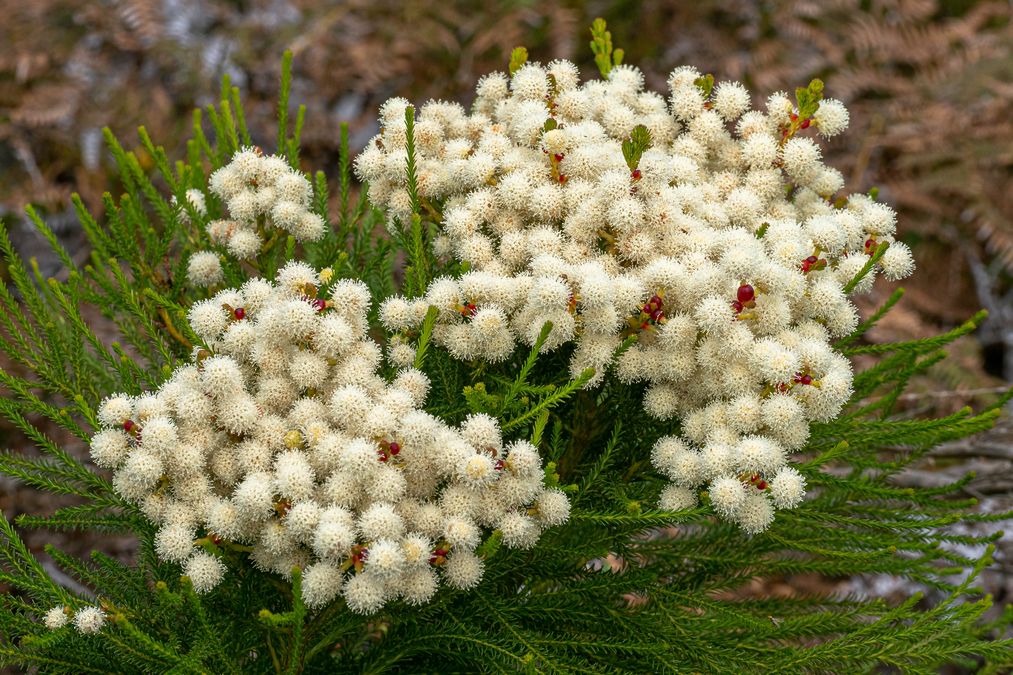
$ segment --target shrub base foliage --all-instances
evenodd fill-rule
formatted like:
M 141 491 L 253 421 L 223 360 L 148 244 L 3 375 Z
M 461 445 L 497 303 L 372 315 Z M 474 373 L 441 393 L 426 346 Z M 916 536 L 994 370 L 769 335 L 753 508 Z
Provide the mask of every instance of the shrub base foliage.
M 709 505 L 674 513 L 651 510 L 667 481 L 652 470 L 648 451 L 659 437 L 678 431 L 676 422 L 651 422 L 642 411 L 640 389 L 609 378 L 599 390 L 583 390 L 569 377 L 567 349 L 543 356 L 520 350 L 500 365 L 462 363 L 429 345 L 426 326 L 417 337 L 417 363 L 433 381 L 427 410 L 455 424 L 474 411 L 496 415 L 510 438 L 530 438 L 546 457 L 548 482 L 566 489 L 574 506 L 569 522 L 548 532 L 532 551 L 502 549 L 495 533 L 479 547 L 487 568 L 480 587 L 468 592 L 443 590 L 422 609 L 392 603 L 372 618 L 352 614 L 340 600 L 317 612 L 302 605 L 298 568 L 291 584 L 252 567 L 242 546 L 202 544 L 227 563 L 226 580 L 211 594 L 198 596 L 178 566 L 160 561 L 154 551 L 154 525 L 116 494 L 106 476 L 76 459 L 40 429 L 47 422 L 86 442 L 97 425 L 95 409 L 106 394 L 154 389 L 200 343 L 185 321 L 188 305 L 209 295 L 185 286 L 188 254 L 212 247 L 184 193 L 206 188 L 207 176 L 250 140 L 237 91 L 225 80 L 219 105 L 205 110 L 215 141 L 206 136 L 204 114 L 197 110 L 186 160 L 175 162 L 140 129 L 141 148 L 130 152 L 106 134 L 125 189 L 119 200 L 106 194 L 102 226 L 74 199 L 93 252 L 81 267 L 32 208 L 27 214 L 67 268 L 66 280 L 43 279 L 34 261 L 22 261 L 2 228 L 0 242 L 11 285 L 0 283 L 0 347 L 30 375 L 0 371 L 6 394 L 0 412 L 43 453 L 36 459 L 9 450 L 0 455 L 0 471 L 38 489 L 82 499 L 47 516 L 20 516 L 19 526 L 129 533 L 141 542 L 136 560 L 127 565 L 96 551 L 84 562 L 50 547 L 47 552 L 61 568 L 94 592 L 94 597 L 76 594 L 51 578 L 5 518 L 0 524 L 0 581 L 12 589 L 0 599 L 0 665 L 34 666 L 45 672 L 542 672 L 575 671 L 683 672 L 931 670 L 950 662 L 997 673 L 1013 662 L 1005 623 L 982 620 L 992 601 L 974 584 L 990 563 L 996 534 L 979 537 L 950 535 L 954 523 L 1002 519 L 973 513 L 974 500 L 956 498 L 962 482 L 934 489 L 896 488 L 890 480 L 938 444 L 990 428 L 1008 396 L 976 414 L 968 409 L 938 420 L 897 420 L 890 413 L 909 380 L 944 357 L 943 347 L 977 327 L 981 314 L 947 334 L 920 341 L 878 345 L 858 345 L 861 336 L 901 298 L 901 289 L 839 346 L 848 355 L 876 353 L 878 362 L 856 375 L 853 402 L 837 421 L 815 425 L 799 466 L 811 493 L 798 509 L 781 512 L 769 530 L 754 537 L 714 517 Z M 314 210 L 331 224 L 324 240 L 298 247 L 293 239 L 270 241 L 252 264 L 224 263 L 226 285 L 237 285 L 252 275 L 269 276 L 294 257 L 367 282 L 376 301 L 402 287 L 398 250 L 406 251 L 403 292 L 418 295 L 436 275 L 460 273 L 460 265 L 442 263 L 430 254 L 431 223 L 417 215 L 394 240 L 382 234 L 382 216 L 352 194 L 346 130 L 335 196 L 321 172 L 314 178 Z M 815 594 L 783 599 L 744 593 L 745 585 L 797 574 L 835 579 L 868 573 L 902 577 L 928 588 L 935 602 L 916 594 L 897 606 L 880 599 Z M 98 603 L 109 619 L 98 635 L 84 635 L 69 626 L 49 631 L 40 618 L 55 605 L 76 609 Z M 282 79 L 278 149 L 297 167 L 303 107 L 289 120 L 288 77 Z M 117 326 L 122 340 L 106 345 L 82 317 L 89 304 Z M 978 560 L 950 550 L 954 543 L 985 547 Z M 210 198 L 208 219 L 220 216 L 222 205 Z M 143 169 L 141 154 L 151 159 L 155 170 Z

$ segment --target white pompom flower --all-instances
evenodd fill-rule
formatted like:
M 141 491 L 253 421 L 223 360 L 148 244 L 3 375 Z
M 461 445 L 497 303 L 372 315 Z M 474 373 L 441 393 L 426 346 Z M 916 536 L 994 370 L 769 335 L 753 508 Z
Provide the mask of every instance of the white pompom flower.
M 98 634 L 105 624 L 106 614 L 101 608 L 88 606 L 80 609 L 75 612 L 73 620 L 74 627 L 81 633 L 87 635 Z
M 184 566 L 184 573 L 190 580 L 196 593 L 203 594 L 210 592 L 222 581 L 225 573 L 225 567 L 219 558 L 205 552 L 201 551 L 192 555 L 186 562 Z
M 43 621 L 44 625 L 50 630 L 56 630 L 66 625 L 69 621 L 66 607 L 61 605 L 48 610 L 44 616 Z
M 208 287 L 221 283 L 224 279 L 224 272 L 218 255 L 208 251 L 194 253 L 189 259 L 187 270 L 187 279 L 194 287 Z

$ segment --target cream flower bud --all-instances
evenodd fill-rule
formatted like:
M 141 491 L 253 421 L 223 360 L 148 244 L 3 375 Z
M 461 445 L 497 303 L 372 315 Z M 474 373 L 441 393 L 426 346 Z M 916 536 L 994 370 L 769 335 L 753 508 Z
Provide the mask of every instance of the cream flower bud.
M 218 338 L 228 325 L 229 317 L 227 313 L 219 304 L 212 300 L 204 300 L 194 303 L 188 313 L 188 321 L 196 334 L 206 341 L 212 341 Z
M 163 464 L 158 455 L 151 451 L 142 449 L 131 452 L 117 476 L 121 478 L 123 484 L 132 486 L 133 490 L 145 490 L 153 486 L 161 476 L 163 471 Z
M 548 153 L 563 153 L 566 148 L 566 133 L 561 129 L 557 128 L 548 131 L 543 134 L 542 141 L 542 146 Z
M 497 527 L 502 534 L 502 541 L 505 546 L 512 548 L 520 548 L 525 549 L 533 547 L 538 540 L 539 529 L 534 520 L 529 516 L 512 511 L 501 519 Z
M 366 540 L 385 538 L 395 539 L 401 537 L 404 531 L 403 519 L 396 512 L 391 504 L 383 502 L 378 502 L 361 514 L 357 524 L 358 529 Z
M 339 567 L 327 562 L 317 562 L 306 568 L 302 577 L 302 589 L 303 599 L 309 607 L 314 608 L 322 607 L 330 603 L 341 591 L 343 575 Z
M 221 283 L 224 279 L 224 273 L 218 255 L 212 252 L 197 252 L 190 257 L 187 269 L 187 280 L 193 285 L 199 287 L 206 287 Z
M 223 396 L 218 407 L 218 418 L 223 429 L 230 433 L 239 435 L 251 432 L 255 427 L 261 413 L 255 400 L 249 395 L 238 391 L 230 395 Z
M 284 498 L 297 502 L 310 498 L 313 492 L 315 474 L 305 454 L 297 450 L 289 450 L 278 455 L 275 461 L 275 469 L 274 482 L 277 492 Z
M 805 493 L 805 480 L 797 470 L 792 467 L 785 466 L 780 469 L 770 482 L 770 492 L 773 503 L 778 509 L 792 509 L 800 503 Z
M 652 464 L 659 470 L 678 484 L 689 487 L 696 484 L 700 472 L 699 455 L 690 449 L 680 440 L 674 437 L 662 437 L 655 445 L 651 454 Z
M 405 565 L 405 559 L 399 543 L 389 539 L 380 539 L 370 544 L 365 565 L 365 571 L 388 581 L 393 580 L 403 573 Z
M 461 549 L 471 550 L 478 546 L 480 542 L 481 533 L 477 526 L 470 520 L 465 517 L 452 517 L 447 519 L 443 532 L 443 536 L 446 540 L 450 544 Z
M 775 442 L 762 436 L 749 436 L 742 439 L 737 449 L 738 461 L 738 467 L 742 472 L 772 473 L 783 466 L 785 459 L 784 450 Z
M 184 566 L 184 574 L 189 577 L 195 592 L 201 594 L 209 592 L 220 583 L 225 573 L 225 567 L 219 558 L 201 551 L 192 555 L 186 562 Z
M 65 607 L 61 605 L 48 610 L 44 616 L 44 625 L 51 630 L 56 630 L 64 626 L 68 623 L 68 618 Z
M 379 312 L 380 316 L 380 320 L 384 327 L 390 332 L 397 332 L 402 331 L 409 327 L 413 322 L 413 314 L 409 304 L 402 296 L 392 296 L 381 303 Z
M 387 591 L 381 578 L 374 574 L 363 572 L 349 576 L 342 589 L 342 593 L 350 610 L 359 614 L 370 614 L 380 610 L 387 598 Z M 322 598 L 327 594 L 321 594 Z M 316 603 L 323 600 L 315 600 Z
M 721 82 L 714 88 L 713 97 L 714 110 L 726 121 L 734 121 L 746 111 L 750 104 L 750 97 L 748 91 L 738 82 Z
M 694 319 L 703 331 L 719 334 L 729 329 L 732 325 L 734 314 L 729 301 L 722 298 L 712 296 L 705 299 L 699 304 L 694 314 Z
M 766 381 L 772 384 L 777 384 L 789 382 L 796 372 L 800 370 L 800 362 L 797 355 L 773 339 L 764 339 L 756 342 L 749 355 L 749 361 L 754 370 Z
M 835 99 L 823 99 L 813 117 L 813 122 L 821 134 L 826 137 L 831 137 L 843 132 L 849 125 L 849 112 L 842 103 Z
M 742 482 L 736 478 L 724 476 L 715 479 L 708 487 L 711 502 L 716 512 L 723 517 L 730 519 L 734 518 L 747 499 L 746 488 Z
M 130 450 L 127 434 L 117 429 L 99 431 L 91 440 L 90 451 L 92 459 L 97 465 L 108 468 L 118 468 L 126 458 Z
M 537 499 L 535 505 L 537 518 L 544 524 L 550 527 L 564 523 L 569 519 L 570 511 L 570 503 L 565 493 L 557 489 L 550 489 L 542 492 Z
M 497 421 L 489 415 L 482 413 L 468 415 L 461 427 L 461 432 L 465 439 L 476 449 L 482 451 L 490 448 L 499 451 L 502 447 L 502 435 Z
M 458 466 L 457 473 L 460 479 L 463 482 L 469 485 L 478 486 L 492 482 L 497 478 L 497 473 L 492 458 L 487 455 L 481 454 L 475 454 L 461 462 Z
M 174 562 L 181 562 L 190 556 L 193 549 L 193 542 L 195 534 L 192 528 L 181 525 L 169 525 L 158 530 L 155 539 L 155 549 L 158 556 L 162 559 Z
M 774 509 L 769 499 L 765 495 L 757 493 L 747 496 L 736 513 L 736 519 L 744 531 L 750 534 L 757 534 L 767 529 L 774 518 Z
M 698 503 L 697 493 L 692 490 L 674 484 L 668 486 L 664 489 L 659 497 L 658 505 L 660 509 L 668 511 L 680 511 L 690 509 L 696 507 Z
M 201 365 L 201 380 L 205 393 L 215 397 L 230 395 L 243 389 L 244 383 L 242 372 L 235 360 L 227 356 L 213 356 L 204 360 Z
M 463 590 L 471 589 L 478 585 L 484 572 L 484 563 L 472 552 L 465 550 L 456 550 L 449 555 L 443 569 L 445 578 L 449 586 Z
M 785 171 L 794 179 L 804 182 L 812 178 L 818 169 L 821 153 L 819 147 L 810 139 L 803 137 L 797 137 L 787 140 L 782 149 L 782 159 Z
M 531 443 L 521 440 L 513 443 L 507 446 L 506 451 L 507 455 L 506 464 L 510 471 L 519 476 L 529 476 L 537 474 L 541 471 L 541 460 L 537 450 Z
M 253 519 L 262 519 L 268 516 L 273 509 L 274 505 L 273 499 L 274 495 L 272 476 L 265 472 L 256 472 L 248 475 L 236 488 L 233 495 L 234 501 L 246 517 Z
M 323 558 L 339 559 L 347 553 L 355 541 L 355 533 L 351 515 L 346 510 L 343 516 L 339 517 L 322 515 L 313 536 L 312 547 L 317 556 Z
M 119 395 L 109 397 L 102 401 L 98 409 L 98 417 L 99 421 L 103 426 L 110 427 L 116 427 L 120 426 L 133 415 L 133 407 L 130 399 L 126 396 Z
M 437 579 L 435 573 L 429 569 L 420 569 L 403 574 L 399 582 L 399 588 L 402 599 L 410 605 L 417 606 L 429 602 L 435 594 L 437 589 Z
M 246 229 L 238 229 L 224 242 L 229 254 L 240 260 L 249 260 L 255 258 L 260 252 L 263 242 L 261 238 L 255 231 Z
M 98 633 L 104 625 L 106 617 L 104 611 L 97 607 L 85 607 L 76 611 L 73 619 L 73 623 L 76 629 L 81 633 L 86 635 Z
M 888 280 L 895 281 L 905 278 L 913 272 L 914 268 L 914 264 L 910 248 L 902 242 L 894 241 L 890 245 L 880 260 L 884 275 Z

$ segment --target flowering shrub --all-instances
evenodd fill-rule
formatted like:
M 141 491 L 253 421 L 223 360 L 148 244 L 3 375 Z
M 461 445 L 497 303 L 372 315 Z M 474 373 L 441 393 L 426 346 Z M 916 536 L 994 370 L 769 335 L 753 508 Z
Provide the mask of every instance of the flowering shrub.
M 699 488 L 706 487 L 716 512 L 754 533 L 768 528 L 776 508 L 792 508 L 803 498 L 804 480 L 785 460 L 807 442 L 810 423 L 834 420 L 852 393 L 852 366 L 831 344 L 856 329 L 859 315 L 847 296 L 871 290 L 876 271 L 895 281 L 914 269 L 909 248 L 895 239 L 895 212 L 865 195 L 839 196 L 844 183 L 841 173 L 821 163 L 819 146 L 805 132 L 830 137 L 846 129 L 849 114 L 838 100 L 822 100 L 821 82 L 799 90 L 794 103 L 782 92 L 768 97 L 765 112 L 750 110 L 750 94 L 739 83 L 718 83 L 687 66 L 671 73 L 668 98 L 643 90 L 643 76 L 634 66 L 615 65 L 605 79 L 580 83 L 576 65 L 558 60 L 546 66 L 519 62 L 511 76 L 494 72 L 481 80 L 470 116 L 458 105 L 432 101 L 406 119 L 407 100 L 390 99 L 379 112 L 382 131 L 355 160 L 373 202 L 386 208 L 392 227 L 409 220 L 413 206 L 408 187 L 406 152 L 416 155 L 418 198 L 432 210 L 441 230 L 433 245 L 469 267 L 459 278 L 436 278 L 423 297 L 410 301 L 396 295 L 383 301 L 379 318 L 392 334 L 418 329 L 430 305 L 441 310 L 433 338 L 459 359 L 498 361 L 509 357 L 518 342 L 534 345 L 545 323 L 553 326 L 541 349 L 548 351 L 572 343 L 570 374 L 595 369 L 586 387 L 599 386 L 612 364 L 620 382 L 647 382 L 643 407 L 652 418 L 680 418 L 682 438 L 664 438 L 653 448 L 653 464 L 673 481 L 659 502 L 666 511 L 695 507 Z
M 70 672 L 682 671 L 931 669 L 973 657 L 998 670 L 1011 664 L 1003 623 L 982 621 L 991 600 L 974 598 L 973 580 L 990 561 L 995 535 L 958 535 L 965 551 L 947 551 L 951 524 L 978 519 L 968 502 L 948 498 L 964 484 L 928 489 L 899 487 L 890 480 L 936 444 L 990 427 L 1008 395 L 976 415 L 967 411 L 939 420 L 895 419 L 891 411 L 910 377 L 939 360 L 939 348 L 973 329 L 982 316 L 929 340 L 879 345 L 858 343 L 901 293 L 861 324 L 849 296 L 868 291 L 877 272 L 893 280 L 911 272 L 910 252 L 894 238 L 894 213 L 869 195 L 840 195 L 841 175 L 822 165 L 812 136 L 844 130 L 848 113 L 814 82 L 753 112 L 745 89 L 683 67 L 671 75 L 669 99 L 642 90 L 642 80 L 596 21 L 591 45 L 604 79 L 580 83 L 573 64 L 537 65 L 515 50 L 509 73 L 484 77 L 470 115 L 455 104 L 390 102 L 381 110 L 382 132 L 354 162 L 372 202 L 353 203 L 346 128 L 333 211 L 325 176 L 308 179 L 298 168 L 299 128 L 289 133 L 287 56 L 283 70 L 278 155 L 254 147 L 232 89 L 210 113 L 215 145 L 198 124 L 188 161 L 176 163 L 141 134 L 159 181 L 109 136 L 128 194 L 108 204 L 103 228 L 76 202 L 94 254 L 82 268 L 32 209 L 28 213 L 68 269 L 66 281 L 34 279 L 0 228 L 0 248 L 21 301 L 0 284 L 0 347 L 30 375 L 0 372 L 4 415 L 46 455 L 0 454 L 0 471 L 39 488 L 83 500 L 47 516 L 21 515 L 19 525 L 130 532 L 140 543 L 129 564 L 97 553 L 86 563 L 49 546 L 46 553 L 80 582 L 44 568 L 5 517 L 0 524 L 0 581 L 14 591 L 0 596 L 0 662 Z M 876 573 L 914 578 L 936 593 L 926 607 L 824 593 L 809 597 L 752 599 L 743 584 L 796 573 L 835 578 Z M 39 427 L 39 419 L 89 446 L 93 466 L 85 465 Z M 83 317 L 86 304 L 110 318 L 124 341 L 106 344 Z M 855 374 L 849 356 L 883 355 Z

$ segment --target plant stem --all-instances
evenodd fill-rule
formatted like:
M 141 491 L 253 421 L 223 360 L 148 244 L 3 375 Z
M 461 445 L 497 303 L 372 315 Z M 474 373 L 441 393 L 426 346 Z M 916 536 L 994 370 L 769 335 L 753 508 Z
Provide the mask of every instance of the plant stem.
M 193 348 L 193 344 L 178 331 L 171 320 L 167 311 L 165 308 L 159 308 L 159 314 L 162 319 L 169 334 L 177 341 L 188 349 L 188 350 Z

